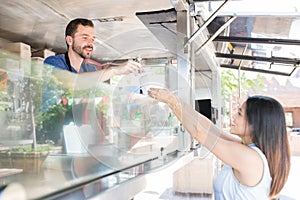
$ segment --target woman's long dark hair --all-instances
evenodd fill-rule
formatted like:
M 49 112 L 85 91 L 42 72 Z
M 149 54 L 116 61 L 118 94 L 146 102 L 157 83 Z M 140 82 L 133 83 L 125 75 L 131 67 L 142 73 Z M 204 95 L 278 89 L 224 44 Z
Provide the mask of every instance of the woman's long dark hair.
M 262 151 L 265 155 L 269 165 L 270 173 L 272 178 L 272 182 L 270 190 L 270 197 L 274 197 L 280 192 L 287 180 L 290 169 L 290 150 L 287 132 L 286 127 L 285 115 L 284 110 L 281 104 L 276 100 L 270 97 L 262 96 L 252 96 L 247 99 L 246 104 L 246 114 L 248 122 L 253 128 L 252 140 Z

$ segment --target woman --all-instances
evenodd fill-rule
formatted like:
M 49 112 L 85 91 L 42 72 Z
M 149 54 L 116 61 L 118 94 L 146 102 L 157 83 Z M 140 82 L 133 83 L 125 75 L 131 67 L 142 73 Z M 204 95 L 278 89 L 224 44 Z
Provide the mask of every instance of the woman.
M 214 181 L 214 194 L 216 199 L 271 199 L 276 197 L 280 192 L 287 180 L 290 168 L 290 151 L 286 129 L 285 116 L 284 111 L 279 102 L 272 98 L 263 96 L 257 96 L 249 97 L 242 105 L 234 116 L 230 131 L 233 134 L 226 134 L 213 125 L 211 121 L 199 113 L 195 111 L 192 107 L 185 103 L 178 97 L 166 89 L 151 88 L 148 92 L 149 96 L 167 104 L 193 138 L 194 138 L 220 159 L 224 164 L 221 171 Z

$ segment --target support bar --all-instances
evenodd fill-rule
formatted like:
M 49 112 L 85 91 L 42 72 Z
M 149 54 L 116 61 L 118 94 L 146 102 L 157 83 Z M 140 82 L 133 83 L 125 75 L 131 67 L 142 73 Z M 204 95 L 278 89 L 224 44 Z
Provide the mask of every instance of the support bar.
M 221 11 L 221 9 L 231 0 L 225 0 L 225 2 L 210 16 L 202 25 L 196 32 L 192 34 L 192 35 L 187 41 L 184 46 L 186 46 L 192 42 L 206 27 L 210 24 Z
M 216 57 L 219 57 L 233 59 L 238 59 L 245 60 L 258 61 L 274 63 L 278 63 L 285 64 L 294 65 L 292 66 L 300 65 L 300 60 L 298 59 L 289 58 L 275 57 L 269 57 L 271 58 L 256 56 L 238 55 L 234 54 L 230 54 L 218 53 L 219 52 L 215 53 Z
M 195 51 L 195 54 L 203 48 L 209 43 L 215 39 L 215 37 L 216 37 L 229 25 L 236 19 L 236 16 L 231 17 L 228 21 L 227 19 L 226 23 L 221 26 L 210 38 Z
M 255 38 L 243 37 L 225 36 L 219 36 L 215 38 L 214 41 L 218 42 L 222 42 L 241 43 L 254 43 L 267 44 L 271 44 L 288 45 L 300 45 L 300 40 L 286 39 L 267 38 Z
M 221 65 L 220 66 L 220 67 L 225 68 L 240 70 L 249 71 L 255 72 L 259 72 L 264 73 L 278 75 L 289 76 L 292 74 L 290 73 L 286 73 L 275 71 L 267 70 L 252 68 L 247 67 L 243 67 L 235 65 L 229 65 L 223 64 Z

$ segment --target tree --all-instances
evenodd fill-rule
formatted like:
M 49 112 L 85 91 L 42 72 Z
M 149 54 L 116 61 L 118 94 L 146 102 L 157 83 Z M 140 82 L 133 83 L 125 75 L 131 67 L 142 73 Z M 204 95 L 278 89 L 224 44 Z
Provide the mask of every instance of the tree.
M 257 88 L 261 89 L 265 88 L 265 86 L 263 82 L 263 76 L 259 74 L 250 72 L 246 73 L 244 70 L 241 74 L 239 71 L 230 69 L 223 69 L 221 73 L 222 90 L 222 94 L 224 101 L 225 106 L 224 107 L 224 116 L 228 118 L 232 110 L 232 105 L 236 102 L 240 100 L 243 96 L 247 96 L 250 92 L 252 93 L 256 91 Z

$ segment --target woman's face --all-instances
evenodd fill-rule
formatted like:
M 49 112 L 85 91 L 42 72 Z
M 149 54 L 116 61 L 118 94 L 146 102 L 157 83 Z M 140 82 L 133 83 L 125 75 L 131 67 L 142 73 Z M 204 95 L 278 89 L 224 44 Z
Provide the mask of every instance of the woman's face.
M 247 121 L 246 114 L 246 103 L 243 103 L 241 107 L 238 108 L 237 112 L 233 115 L 233 119 L 232 119 L 230 132 L 235 135 L 239 136 L 242 138 L 249 136 L 250 136 L 250 130 L 249 125 Z

